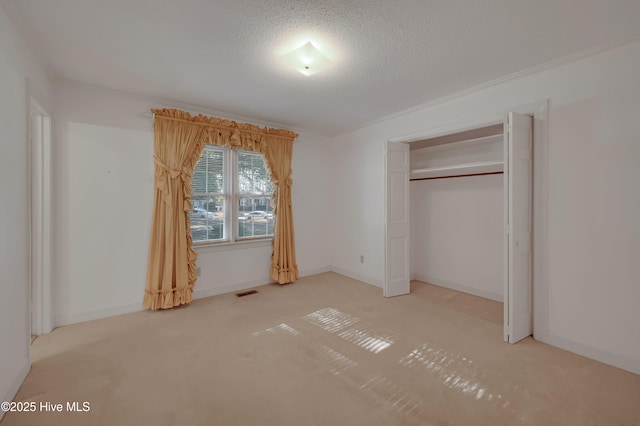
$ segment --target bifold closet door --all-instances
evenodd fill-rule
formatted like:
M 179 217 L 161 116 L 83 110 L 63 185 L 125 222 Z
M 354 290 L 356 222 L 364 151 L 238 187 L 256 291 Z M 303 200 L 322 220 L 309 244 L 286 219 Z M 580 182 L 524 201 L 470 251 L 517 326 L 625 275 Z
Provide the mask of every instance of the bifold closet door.
M 505 122 L 505 153 L 504 157 L 505 211 L 505 252 L 504 289 L 505 293 L 504 314 L 504 340 L 510 343 L 515 343 L 533 333 L 532 319 L 532 166 L 532 117 L 509 112 Z
M 391 297 L 410 293 L 409 241 L 409 145 L 405 143 L 399 143 L 387 142 L 385 156 L 385 266 L 384 297 Z

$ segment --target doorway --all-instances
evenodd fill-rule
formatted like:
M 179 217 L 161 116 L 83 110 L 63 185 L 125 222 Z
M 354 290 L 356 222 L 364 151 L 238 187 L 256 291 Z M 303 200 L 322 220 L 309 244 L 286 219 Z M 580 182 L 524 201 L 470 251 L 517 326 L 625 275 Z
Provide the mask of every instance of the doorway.
M 48 333 L 53 329 L 51 283 L 51 216 L 52 212 L 51 187 L 51 118 L 49 114 L 33 96 L 29 100 L 28 123 L 28 175 L 30 195 L 29 202 L 30 230 L 29 240 L 30 254 L 29 274 L 30 278 L 30 305 L 31 335 L 35 336 Z

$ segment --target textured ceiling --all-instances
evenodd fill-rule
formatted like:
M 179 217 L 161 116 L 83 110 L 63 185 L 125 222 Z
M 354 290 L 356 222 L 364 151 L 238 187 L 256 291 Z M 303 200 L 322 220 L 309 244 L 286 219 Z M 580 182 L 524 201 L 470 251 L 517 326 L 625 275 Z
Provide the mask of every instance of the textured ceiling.
M 307 130 L 326 135 L 336 135 L 388 115 L 434 99 L 545 62 L 590 49 L 609 46 L 640 37 L 640 0 L 561 0 L 345 0 L 335 1 L 307 0 L 56 0 L 1 0 L 7 10 L 42 52 L 57 77 L 213 109 L 286 127 Z M 333 60 L 330 70 L 307 78 L 282 66 L 278 55 L 309 37 Z

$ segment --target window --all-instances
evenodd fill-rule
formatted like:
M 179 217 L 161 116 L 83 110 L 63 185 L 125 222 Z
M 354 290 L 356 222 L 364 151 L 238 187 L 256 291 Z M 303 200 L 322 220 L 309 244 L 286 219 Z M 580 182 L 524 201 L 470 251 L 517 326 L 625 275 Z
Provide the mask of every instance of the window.
M 194 171 L 192 201 L 194 208 L 190 214 L 192 239 L 196 243 L 234 242 L 241 240 L 260 238 L 269 238 L 273 236 L 274 219 L 271 202 L 272 187 L 269 173 L 262 155 L 255 152 L 237 151 L 215 146 L 208 145 L 204 149 Z

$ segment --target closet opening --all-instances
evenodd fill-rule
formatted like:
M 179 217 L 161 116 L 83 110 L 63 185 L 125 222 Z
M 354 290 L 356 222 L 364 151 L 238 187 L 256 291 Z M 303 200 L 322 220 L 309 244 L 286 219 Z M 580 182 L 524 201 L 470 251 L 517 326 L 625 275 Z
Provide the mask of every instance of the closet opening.
M 445 288 L 503 303 L 504 341 L 514 343 L 532 334 L 532 158 L 533 120 L 531 116 L 509 113 L 504 122 L 493 123 L 453 133 L 399 142 L 387 142 L 386 179 L 386 259 L 385 296 L 405 294 L 410 291 L 410 279 Z M 406 165 L 403 183 L 402 165 Z
M 410 267 L 413 289 L 433 295 L 448 298 L 450 304 L 459 299 L 468 311 L 482 306 L 484 318 L 503 325 L 504 280 L 503 273 L 503 214 L 504 170 L 503 151 L 504 125 L 498 124 L 409 143 L 410 155 Z M 483 303 L 465 295 L 468 294 L 488 299 L 496 303 Z M 454 292 L 466 293 L 461 295 Z

